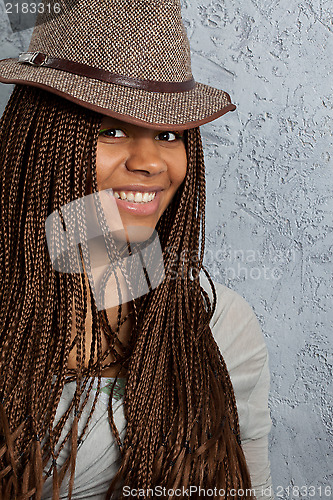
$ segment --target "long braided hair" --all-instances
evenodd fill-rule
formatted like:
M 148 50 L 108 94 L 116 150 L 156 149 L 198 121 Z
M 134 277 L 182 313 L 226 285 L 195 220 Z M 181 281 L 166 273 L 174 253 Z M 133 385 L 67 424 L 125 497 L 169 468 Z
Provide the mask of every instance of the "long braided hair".
M 167 490 L 192 486 L 220 489 L 219 498 L 226 498 L 229 490 L 251 490 L 250 477 L 240 443 L 239 425 L 234 393 L 225 363 L 214 340 L 209 324 L 215 308 L 216 294 L 213 283 L 208 276 L 214 299 L 212 304 L 199 282 L 199 272 L 204 271 L 203 262 L 205 231 L 205 174 L 203 153 L 199 128 L 188 130 L 185 135 L 188 166 L 185 179 L 171 203 L 158 222 L 157 229 L 163 253 L 166 277 L 158 287 L 133 302 L 134 325 L 129 345 L 122 349 L 114 349 L 123 317 L 119 311 L 117 328 L 113 331 L 104 310 L 98 311 L 89 287 L 81 274 L 56 272 L 52 267 L 45 242 L 45 221 L 48 215 L 71 201 L 84 196 L 88 172 L 91 168 L 92 191 L 97 193 L 96 166 L 96 147 L 102 116 L 40 89 L 16 85 L 0 122 L 0 208 L 1 212 L 0 251 L 0 499 L 41 499 L 46 463 L 52 463 L 48 474 L 53 476 L 53 499 L 59 498 L 59 489 L 66 473 L 69 478 L 68 498 L 72 496 L 78 440 L 82 439 L 95 409 L 97 393 L 82 432 L 78 432 L 78 423 L 91 392 L 90 377 L 97 377 L 100 384 L 104 358 L 101 347 L 102 332 L 108 336 L 109 348 L 118 363 L 129 368 L 123 405 L 127 424 L 125 437 L 122 444 L 112 416 L 112 392 L 109 403 L 109 421 L 120 451 L 121 463 L 106 496 L 110 499 L 120 484 L 145 489 L 161 486 Z M 55 426 L 55 416 L 64 386 L 70 380 L 76 380 L 76 391 L 71 405 Z M 58 468 L 55 448 L 65 424 L 71 417 L 73 422 L 66 438 L 70 444 L 68 458 L 62 468 Z M 85 320 L 90 297 L 93 333 L 89 366 L 85 369 Z M 67 366 L 70 352 L 76 348 L 77 368 L 69 378 Z M 175 273 L 173 255 L 191 255 L 190 259 L 178 259 Z M 73 342 L 71 336 L 74 309 L 77 333 Z M 251 498 L 252 492 L 240 494 L 239 498 Z

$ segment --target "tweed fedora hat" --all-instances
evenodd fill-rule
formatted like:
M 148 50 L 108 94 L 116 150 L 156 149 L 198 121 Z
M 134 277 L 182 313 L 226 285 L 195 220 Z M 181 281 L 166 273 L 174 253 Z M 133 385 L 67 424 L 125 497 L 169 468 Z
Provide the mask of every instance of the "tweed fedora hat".
M 180 0 L 65 0 L 55 14 L 50 8 L 38 17 L 27 52 L 21 54 L 16 58 L 0 60 L 0 82 L 22 84 L 38 87 L 63 97 L 82 106 L 106 115 L 138 125 L 160 129 L 167 127 L 171 129 L 188 129 L 207 123 L 236 108 L 227 92 L 195 81 L 192 74 L 189 42 L 182 22 Z M 49 0 L 48 5 L 55 5 L 54 0 Z

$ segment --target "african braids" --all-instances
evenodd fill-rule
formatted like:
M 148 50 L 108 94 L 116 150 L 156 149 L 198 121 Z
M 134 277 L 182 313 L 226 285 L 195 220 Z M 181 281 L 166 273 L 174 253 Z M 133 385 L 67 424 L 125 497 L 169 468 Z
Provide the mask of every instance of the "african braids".
M 168 489 L 193 485 L 204 488 L 251 489 L 250 477 L 241 447 L 235 397 L 227 368 L 213 337 L 209 324 L 215 308 L 216 296 L 214 285 L 208 275 L 214 298 L 213 305 L 199 283 L 199 272 L 206 272 L 203 266 L 205 217 L 205 167 L 199 127 L 185 133 L 188 164 L 186 178 L 156 226 L 163 251 L 166 278 L 157 288 L 133 301 L 134 327 L 129 347 L 116 350 L 117 334 L 124 319 L 119 311 L 116 331 L 112 331 L 104 311 L 97 311 L 92 292 L 81 274 L 59 273 L 52 268 L 45 241 L 45 220 L 50 213 L 73 200 L 84 196 L 88 170 L 91 169 L 93 193 L 97 191 L 96 166 L 96 149 L 101 116 L 47 92 L 23 86 L 16 86 L 0 122 L 0 156 L 1 166 L 0 205 L 1 213 L 0 366 L 0 498 L 40 499 L 45 475 L 43 471 L 50 458 L 53 464 L 48 472 L 53 476 L 53 499 L 59 498 L 59 489 L 67 470 L 70 474 L 69 499 L 73 486 L 78 439 L 82 439 L 95 410 L 98 390 L 80 436 L 78 432 L 78 423 L 91 392 L 90 376 L 101 378 L 102 365 L 101 332 L 109 333 L 110 349 L 116 360 L 129 369 L 123 405 L 127 422 L 126 434 L 122 444 L 112 416 L 112 392 L 109 405 L 109 421 L 120 451 L 121 465 L 110 486 L 107 498 L 121 485 L 147 489 L 159 485 Z M 70 443 L 70 453 L 63 467 L 58 469 L 56 448 L 64 425 L 74 413 L 72 427 L 65 440 Z M 56 412 L 65 383 L 76 379 L 76 389 L 71 406 L 54 426 Z M 85 321 L 89 299 L 91 304 L 93 333 L 89 370 L 84 369 L 85 351 Z M 76 349 L 77 369 L 68 377 L 67 363 L 70 351 Z M 76 340 L 71 342 L 72 314 L 75 310 Z M 94 351 L 98 354 L 98 362 L 93 364 Z M 80 397 L 86 388 L 83 403 Z M 250 498 L 250 493 L 238 498 Z

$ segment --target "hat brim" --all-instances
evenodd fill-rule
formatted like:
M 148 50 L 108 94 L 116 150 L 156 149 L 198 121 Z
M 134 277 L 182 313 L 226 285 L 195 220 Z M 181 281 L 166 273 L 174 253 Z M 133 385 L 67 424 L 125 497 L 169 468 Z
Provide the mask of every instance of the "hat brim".
M 159 93 L 134 88 L 122 85 L 112 84 L 60 70 L 45 67 L 19 63 L 16 59 L 5 59 L 0 61 L 0 83 L 22 84 L 40 88 L 60 96 L 84 107 L 99 113 L 148 128 L 178 130 L 188 129 L 196 127 L 214 120 L 226 113 L 235 110 L 236 106 L 232 104 L 229 94 L 223 91 L 201 83 L 196 82 L 195 86 L 191 91 L 172 93 Z

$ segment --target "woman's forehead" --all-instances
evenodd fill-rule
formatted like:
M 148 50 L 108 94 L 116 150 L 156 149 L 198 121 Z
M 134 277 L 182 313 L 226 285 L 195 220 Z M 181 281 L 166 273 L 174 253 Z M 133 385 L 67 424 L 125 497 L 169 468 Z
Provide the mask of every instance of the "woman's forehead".
M 110 116 L 102 115 L 102 125 L 109 125 L 109 124 L 113 125 L 126 126 L 135 126 L 128 122 L 111 117 Z

